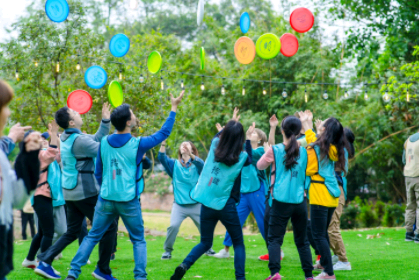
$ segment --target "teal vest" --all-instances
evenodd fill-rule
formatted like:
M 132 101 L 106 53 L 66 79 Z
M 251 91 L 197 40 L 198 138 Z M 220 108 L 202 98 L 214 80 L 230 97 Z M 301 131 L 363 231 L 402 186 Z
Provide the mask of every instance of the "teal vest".
M 339 197 L 341 193 L 337 180 L 335 176 L 335 163 L 331 160 L 326 158 L 322 160 L 321 159 L 320 152 L 320 148 L 316 145 L 314 148 L 317 157 L 319 170 L 318 174 L 325 180 L 324 182 L 320 182 L 312 180 L 311 181 L 315 183 L 321 183 L 325 185 L 329 192 L 333 197 L 337 198 Z
M 62 173 L 61 182 L 63 188 L 69 190 L 73 190 L 77 185 L 79 171 L 76 168 L 77 160 L 74 156 L 72 152 L 72 148 L 75 141 L 80 134 L 76 133 L 72 133 L 65 141 L 60 140 L 60 147 L 62 166 L 63 166 Z
M 217 210 L 223 209 L 231 195 L 231 191 L 234 185 L 235 180 L 239 175 L 246 161 L 248 156 L 246 152 L 241 152 L 238 162 L 232 166 L 228 166 L 222 163 L 215 161 L 215 150 L 219 142 L 219 137 L 213 140 L 208 156 L 206 160 L 201 174 L 195 187 L 191 190 L 190 197 L 194 200 L 210 208 Z
M 188 168 L 183 166 L 178 160 L 175 160 L 174 168 L 173 173 L 173 184 L 174 198 L 176 203 L 180 205 L 196 204 L 197 202 L 190 198 L 190 192 L 196 185 L 198 181 L 199 177 L 198 171 L 195 165 L 193 164 Z
M 275 181 L 273 187 L 273 198 L 278 201 L 285 203 L 298 204 L 304 201 L 304 194 L 306 178 L 307 160 L 308 160 L 306 148 L 300 147 L 299 148 L 300 155 L 297 161 L 297 164 L 287 171 L 284 164 L 285 155 L 286 155 L 285 147 L 283 144 L 279 144 L 272 147 L 274 155 L 275 163 Z
M 243 168 L 241 174 L 241 193 L 251 193 L 256 191 L 260 189 L 261 185 L 261 182 L 259 181 L 258 174 L 256 168 L 252 163 L 251 165 L 245 166 Z
M 345 175 L 344 176 L 344 172 L 342 172 L 341 177 L 342 175 L 343 187 L 345 197 L 345 201 L 347 198 L 347 179 Z M 347 173 L 348 171 L 348 158 L 349 156 L 347 151 L 345 147 L 345 169 Z
M 143 174 L 143 164 L 142 161 L 138 167 L 136 179 L 137 185 L 137 189 L 138 199 L 140 199 L 141 194 L 144 190 L 145 184 Z
M 142 170 L 137 170 L 137 154 L 140 142 L 140 138 L 132 137 L 124 146 L 117 148 L 111 146 L 108 141 L 108 135 L 101 140 L 101 147 L 100 149 L 103 168 L 102 183 L 100 191 L 100 195 L 103 199 L 107 200 L 123 202 L 129 201 L 139 197 L 141 189 L 137 188 L 137 180 L 142 178 Z

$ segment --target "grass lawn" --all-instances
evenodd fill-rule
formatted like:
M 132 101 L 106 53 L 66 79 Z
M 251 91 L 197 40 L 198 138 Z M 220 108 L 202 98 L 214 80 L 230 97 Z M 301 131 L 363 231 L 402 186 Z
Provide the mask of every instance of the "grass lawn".
M 343 231 L 343 236 L 353 271 L 336 271 L 337 279 L 419 279 L 419 244 L 404 241 L 405 229 L 376 229 L 361 231 Z M 148 279 L 163 280 L 169 279 L 175 268 L 198 242 L 200 237 L 188 238 L 178 237 L 171 261 L 160 261 L 164 237 L 147 236 L 148 261 L 147 270 L 149 275 Z M 215 259 L 211 257 L 203 256 L 187 273 L 183 279 L 235 279 L 234 274 L 233 258 L 226 260 Z M 264 280 L 269 274 L 267 262 L 262 262 L 257 259 L 259 255 L 267 253 L 264 242 L 260 235 L 246 235 L 245 239 L 246 251 L 246 274 L 248 280 Z M 134 263 L 131 242 L 125 237 L 118 237 L 118 250 L 115 261 L 110 262 L 114 277 L 120 279 L 133 279 L 133 273 Z M 304 279 L 297 251 L 293 241 L 292 232 L 288 232 L 285 237 L 283 249 L 285 257 L 282 263 L 283 267 L 280 273 L 287 279 Z M 42 279 L 34 274 L 31 269 L 24 269 L 20 266 L 28 251 L 30 241 L 16 241 L 14 258 L 15 264 L 15 271 L 6 278 L 10 280 L 19 279 Z M 62 273 L 64 279 L 70 263 L 78 247 L 76 241 L 63 252 L 64 258 L 53 263 L 54 267 Z M 92 279 L 91 273 L 94 269 L 97 258 L 97 249 L 95 249 L 91 257 L 92 264 L 83 267 L 80 279 Z M 215 236 L 213 249 L 218 252 L 222 247 L 223 236 Z M 377 235 L 377 233 L 384 233 L 381 238 L 367 239 L 367 235 Z

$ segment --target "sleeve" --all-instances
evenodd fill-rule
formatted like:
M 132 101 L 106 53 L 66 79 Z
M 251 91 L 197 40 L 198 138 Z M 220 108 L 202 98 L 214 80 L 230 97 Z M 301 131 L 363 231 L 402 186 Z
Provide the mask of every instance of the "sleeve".
M 272 163 L 274 160 L 273 149 L 271 146 L 266 153 L 261 157 L 257 163 L 257 168 L 260 170 L 264 170 L 268 168 Z
M 173 172 L 174 168 L 175 160 L 170 158 L 164 153 L 159 152 L 158 157 L 159 160 L 162 164 L 165 170 L 170 177 L 173 178 Z
M 316 153 L 314 149 L 310 147 L 310 148 L 307 149 L 307 163 L 306 176 L 312 176 L 318 173 L 318 161 Z
M 103 119 L 101 123 L 98 130 L 94 136 L 92 137 L 94 141 L 99 142 L 100 142 L 103 137 L 107 135 L 109 135 L 110 131 L 110 120 Z
M 151 160 L 147 157 L 146 157 L 142 160 L 143 166 L 143 170 L 145 170 L 150 169 L 152 165 Z
M 172 131 L 174 125 L 176 114 L 175 112 L 171 111 L 168 117 L 160 130 L 152 135 L 151 136 L 141 137 L 141 140 L 139 148 L 139 153 L 141 152 L 142 154 L 148 150 L 158 145 L 169 137 Z
M 204 164 L 204 161 L 198 157 L 196 156 L 195 155 L 195 159 L 196 160 L 192 161 L 192 165 L 193 164 L 197 167 L 198 171 L 198 174 L 201 174 Z
M 47 167 L 53 162 L 55 161 L 58 154 L 58 149 L 56 148 L 50 147 L 46 150 L 41 150 L 39 153 L 39 158 L 41 166 L 41 170 Z
M 313 130 L 309 130 L 307 131 L 306 132 L 306 139 L 307 145 L 309 145 L 313 143 L 317 140 L 317 137 Z M 335 145 L 331 145 L 329 149 L 329 158 L 333 161 L 338 161 L 338 153 Z
M 15 147 L 16 146 L 12 139 L 8 137 L 1 137 L 0 140 L 0 148 L 8 157 L 11 154 Z
M 96 141 L 93 137 L 84 137 L 87 135 L 80 135 L 74 142 L 72 150 L 74 155 L 77 157 L 85 157 L 94 158 L 97 156 L 99 147 L 100 145 L 100 141 Z
M 103 166 L 101 158 L 101 154 L 100 143 L 99 145 L 96 160 L 95 172 L 95 176 L 97 181 L 99 185 L 100 187 L 102 183 Z
M 312 130 L 307 130 L 305 133 L 306 137 L 305 138 L 308 146 L 309 144 L 310 146 L 310 144 L 315 142 L 317 139 L 315 132 Z
M 245 145 L 245 149 L 248 155 L 248 157 L 244 165 L 245 166 L 251 165 L 252 163 L 252 154 L 253 154 L 250 140 L 246 140 Z

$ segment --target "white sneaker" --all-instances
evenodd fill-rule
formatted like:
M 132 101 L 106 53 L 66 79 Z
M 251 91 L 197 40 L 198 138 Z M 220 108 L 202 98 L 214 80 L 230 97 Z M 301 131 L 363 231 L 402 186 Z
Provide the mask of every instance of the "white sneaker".
M 22 267 L 33 269 L 34 269 L 38 266 L 38 262 L 34 260 L 35 261 L 30 261 L 25 258 L 25 259 L 22 263 Z
M 55 260 L 60 260 L 62 257 L 63 259 L 63 257 L 62 253 L 58 254 L 54 259 Z
M 339 259 L 337 255 L 333 255 L 332 258 L 332 262 L 334 266 L 338 261 L 339 263 Z
M 281 261 L 283 259 L 285 255 L 283 251 L 281 249 Z
M 90 265 L 91 264 L 90 259 L 88 259 L 87 264 Z
M 220 252 L 215 254 L 214 257 L 217 258 L 221 259 L 224 258 L 230 258 L 230 256 L 229 251 L 228 253 L 225 249 L 221 249 L 223 250 L 220 250 Z
M 351 266 L 350 262 L 343 262 L 339 261 L 333 266 L 333 270 L 351 270 Z

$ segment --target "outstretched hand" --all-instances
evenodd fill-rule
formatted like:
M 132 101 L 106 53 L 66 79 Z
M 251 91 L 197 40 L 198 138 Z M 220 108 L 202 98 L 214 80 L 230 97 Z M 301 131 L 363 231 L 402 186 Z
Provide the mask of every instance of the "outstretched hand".
M 249 140 L 251 139 L 251 136 L 255 129 L 255 122 L 253 122 L 252 126 L 250 126 L 246 133 L 246 139 Z
M 238 122 L 240 118 L 240 115 L 238 115 L 239 111 L 240 110 L 236 107 L 235 106 L 233 113 L 232 121 L 233 120 Z
M 27 136 L 25 140 L 25 144 L 26 152 L 29 152 L 39 150 L 41 149 L 41 134 L 38 132 L 32 132 Z
M 103 105 L 102 110 L 102 119 L 108 120 L 110 119 L 111 109 L 111 105 L 107 102 L 106 101 Z
M 320 128 L 322 123 L 322 120 L 318 119 L 315 121 L 316 132 L 319 133 Z
M 303 123 L 307 121 L 308 120 L 308 116 L 306 112 L 301 111 L 299 112 L 298 112 L 300 119 L 301 122 Z
M 26 131 L 32 128 L 31 126 L 21 126 L 20 123 L 18 123 L 16 124 L 10 128 L 8 137 L 12 139 L 14 143 L 17 143 L 22 141 L 24 137 Z
M 219 133 L 222 129 L 224 129 L 224 126 L 222 126 L 218 123 L 217 122 L 216 127 Z
M 172 111 L 176 112 L 177 108 L 177 107 L 180 103 L 181 102 L 184 95 L 184 91 L 185 90 L 181 91 L 180 95 L 176 98 L 170 93 L 169 93 L 171 98 L 172 110 Z
M 279 122 L 275 114 L 273 115 L 272 116 L 269 121 L 270 127 L 277 127 L 279 123 Z
M 267 142 L 265 142 L 264 145 L 264 152 L 266 153 L 269 149 L 270 148 L 273 146 L 271 145 Z

